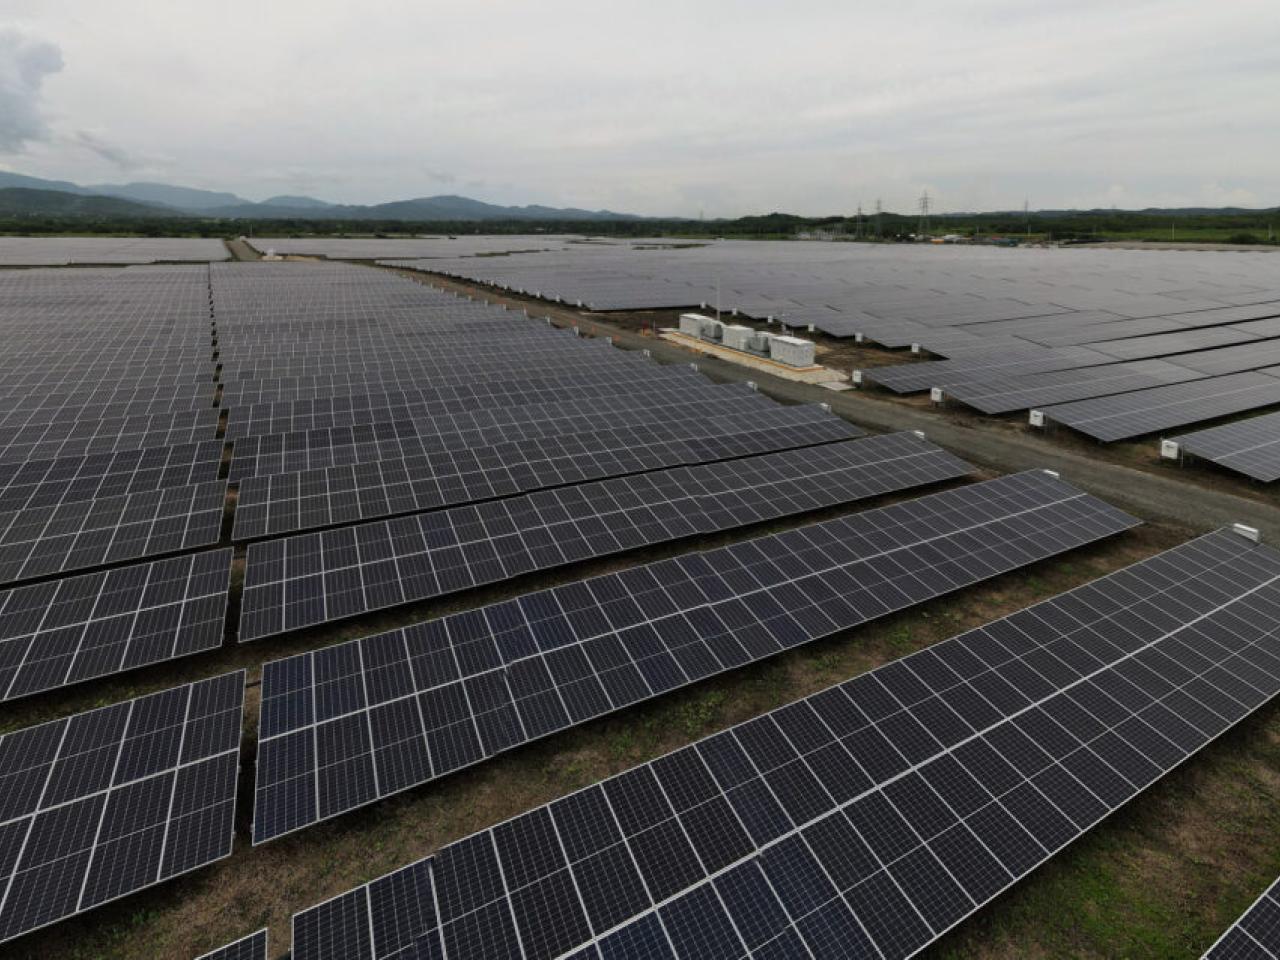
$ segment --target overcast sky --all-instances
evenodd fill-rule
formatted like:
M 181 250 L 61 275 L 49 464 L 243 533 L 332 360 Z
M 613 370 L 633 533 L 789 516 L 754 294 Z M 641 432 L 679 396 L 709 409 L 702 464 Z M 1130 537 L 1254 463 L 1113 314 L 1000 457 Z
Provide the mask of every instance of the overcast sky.
M 805 214 L 852 212 L 856 205 L 910 211 L 926 188 L 940 210 L 1068 207 L 1280 204 L 1280 0 L 955 0 L 948 2 L 653 0 L 453 0 L 442 2 L 0 0 L 0 168 L 83 183 L 153 180 L 232 191 L 255 201 L 286 192 L 360 204 L 452 192 L 500 203 L 545 203 L 653 214 L 728 216 L 783 210 Z

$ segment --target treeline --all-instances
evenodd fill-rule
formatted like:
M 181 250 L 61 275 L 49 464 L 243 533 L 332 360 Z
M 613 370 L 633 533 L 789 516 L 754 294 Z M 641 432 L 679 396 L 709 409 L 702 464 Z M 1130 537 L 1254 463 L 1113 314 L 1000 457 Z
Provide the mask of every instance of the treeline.
M 0 217 L 0 233 L 23 235 L 87 235 L 178 236 L 232 238 L 243 235 L 306 237 L 445 235 L 577 234 L 630 238 L 662 236 L 683 237 L 790 238 L 802 234 L 860 239 L 907 240 L 922 229 L 919 216 L 891 213 L 813 218 L 774 213 L 728 220 L 627 220 L 605 221 L 542 220 L 442 221 L 283 219 L 250 220 L 172 216 L 160 218 L 31 215 Z M 1166 211 L 1056 211 L 931 215 L 925 232 L 929 235 L 996 236 L 1083 241 L 1108 239 L 1209 240 L 1242 243 L 1273 243 L 1280 239 L 1280 209 L 1261 211 L 1174 210 Z

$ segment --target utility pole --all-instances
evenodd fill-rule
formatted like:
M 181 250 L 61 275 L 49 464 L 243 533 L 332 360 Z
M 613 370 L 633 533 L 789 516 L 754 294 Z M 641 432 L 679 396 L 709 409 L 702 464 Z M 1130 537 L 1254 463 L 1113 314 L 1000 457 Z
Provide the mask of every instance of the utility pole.
M 855 236 L 859 241 L 862 237 L 862 211 L 861 204 L 858 203 L 855 224 Z
M 877 239 L 882 238 L 882 229 L 881 216 L 882 210 L 881 199 L 877 197 L 876 204 L 876 222 L 875 227 Z
M 930 205 L 930 199 L 926 188 L 920 197 L 919 204 L 920 217 L 918 229 L 918 236 L 923 237 L 927 236 Z
M 1029 205 L 1029 198 L 1024 199 L 1024 229 L 1026 237 L 1030 238 Z

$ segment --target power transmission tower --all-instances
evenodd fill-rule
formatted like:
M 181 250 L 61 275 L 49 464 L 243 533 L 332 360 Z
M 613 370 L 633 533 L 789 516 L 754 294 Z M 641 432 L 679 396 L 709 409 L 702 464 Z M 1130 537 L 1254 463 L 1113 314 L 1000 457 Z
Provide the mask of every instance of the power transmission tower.
M 855 224 L 855 237 L 860 240 L 862 237 L 862 208 L 860 203 L 858 203 Z
M 1024 230 L 1027 237 L 1031 236 L 1030 235 L 1029 206 L 1029 199 L 1024 199 Z
M 929 223 L 930 199 L 926 188 L 920 197 L 919 204 L 920 217 L 918 231 L 918 235 L 922 237 L 927 236 Z
M 877 240 L 882 237 L 882 229 L 881 216 L 882 210 L 881 199 L 877 197 L 875 211 L 876 219 L 875 228 Z

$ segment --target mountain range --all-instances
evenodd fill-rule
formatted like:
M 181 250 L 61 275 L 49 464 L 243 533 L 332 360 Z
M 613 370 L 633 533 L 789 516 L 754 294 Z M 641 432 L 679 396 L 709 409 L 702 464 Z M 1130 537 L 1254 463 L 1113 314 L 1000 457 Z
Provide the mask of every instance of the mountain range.
M 166 217 L 189 216 L 248 219 L 317 219 L 434 221 L 537 220 L 614 220 L 643 218 L 605 210 L 592 211 L 574 208 L 556 208 L 538 205 L 502 206 L 454 195 L 422 197 L 372 205 L 334 204 L 309 196 L 281 195 L 256 203 L 232 193 L 150 182 L 84 185 L 0 171 L 0 216 L 70 215 L 75 216 Z

